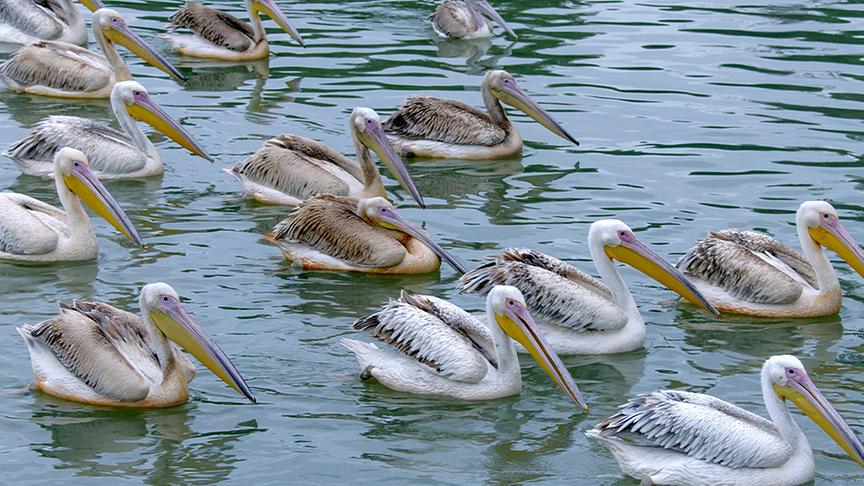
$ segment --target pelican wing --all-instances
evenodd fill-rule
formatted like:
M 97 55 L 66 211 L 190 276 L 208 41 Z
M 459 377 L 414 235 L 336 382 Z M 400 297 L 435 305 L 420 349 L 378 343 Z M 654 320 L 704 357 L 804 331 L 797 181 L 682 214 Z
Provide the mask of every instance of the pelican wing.
M 485 377 L 488 371 L 488 360 L 475 347 L 474 343 L 461 332 L 439 318 L 409 303 L 398 301 L 392 301 L 379 312 L 357 320 L 354 324 L 354 329 L 369 331 L 378 339 L 392 346 L 399 351 L 430 367 L 446 378 L 457 382 L 477 383 Z
M 355 179 L 359 185 L 362 174 L 359 165 L 328 147 L 322 143 L 303 137 L 292 135 L 280 135 L 266 142 L 263 147 L 245 161 L 231 169 L 234 173 L 260 185 L 272 188 L 300 199 L 305 199 L 318 194 L 331 194 L 345 196 L 349 195 L 350 185 L 346 180 Z
M 657 447 L 676 451 L 701 460 L 734 468 L 769 468 L 782 466 L 790 457 L 793 450 L 770 421 L 727 402 L 708 395 L 678 391 L 665 390 L 649 394 L 639 395 L 620 407 L 616 413 L 596 426 L 594 432 L 602 437 L 616 438 L 644 447 Z
M 804 257 L 775 239 L 760 233 L 732 229 L 727 231 L 712 232 L 681 258 L 677 266 L 684 272 L 722 288 L 733 297 L 754 303 L 785 304 L 795 302 L 803 292 L 803 284 L 815 286 L 815 273 Z
M 141 168 L 147 163 L 147 155 L 137 149 L 127 135 L 101 123 L 83 118 L 68 116 L 51 116 L 35 124 L 24 138 L 12 144 L 4 153 L 22 166 L 32 166 L 36 163 L 50 165 L 53 172 L 53 155 L 64 146 L 80 150 L 87 155 L 90 167 L 98 173 L 107 173 L 130 172 Z
M 455 101 L 423 96 L 408 98 L 404 104 L 384 122 L 384 128 L 390 134 L 409 139 L 430 140 L 453 144 L 460 144 L 494 146 L 503 142 L 506 137 L 506 132 L 494 123 L 488 114 L 471 106 Z
M 187 1 L 185 5 L 170 18 L 169 29 L 186 28 L 190 30 L 200 37 L 214 45 L 230 50 L 240 52 L 247 51 L 256 45 L 254 33 L 249 25 L 234 16 L 220 10 L 204 6 L 195 2 Z
M 44 39 L 55 39 L 62 35 L 64 27 L 61 20 L 68 24 L 71 19 L 70 14 L 61 3 L 55 0 L 43 0 L 39 1 L 27 0 L 1 0 L 0 5 L 0 24 L 8 25 L 33 37 Z
M 61 314 L 55 318 L 33 326 L 24 326 L 22 330 L 29 348 L 40 347 L 47 348 L 63 366 L 66 370 L 102 396 L 115 400 L 129 402 L 143 400 L 149 394 L 150 386 L 149 380 L 133 366 L 118 346 L 129 347 L 137 345 L 140 349 L 138 356 L 153 361 L 152 353 L 147 351 L 143 341 L 146 330 L 138 317 L 107 305 L 98 303 L 75 302 L 72 307 L 61 304 Z
M 294 216 L 283 221 L 276 226 L 273 237 L 277 243 L 281 240 L 295 241 L 309 246 L 329 256 L 343 260 L 354 265 L 370 267 L 390 267 L 399 264 L 405 257 L 407 250 L 400 242 L 393 237 L 393 232 L 369 223 L 356 214 L 357 199 L 347 197 L 327 195 L 318 195 L 304 202 Z
M 432 17 L 433 28 L 440 34 L 451 38 L 460 39 L 465 37 L 473 32 L 476 27 L 471 13 L 464 2 L 448 0 L 438 5 L 435 13 Z
M 68 227 L 65 223 L 66 216 L 63 211 L 31 197 L 14 193 L 0 193 L 0 253 L 4 253 L 16 255 L 38 255 L 50 253 L 56 249 L 60 235 L 57 231 L 64 231 L 68 233 Z
M 475 292 L 485 295 L 496 285 L 509 285 L 517 287 L 523 293 L 532 315 L 542 321 L 579 331 L 621 329 L 627 322 L 626 312 L 614 303 L 611 291 L 606 286 L 582 271 L 556 258 L 529 249 L 511 248 L 498 255 L 490 257 L 491 261 L 462 276 L 460 280 L 460 292 Z
M 46 41 L 36 41 L 20 49 L 8 60 L 0 66 L 0 75 L 22 86 L 43 86 L 69 92 L 82 92 L 95 91 L 107 85 L 111 81 L 112 71 L 104 56 L 78 46 L 62 42 Z

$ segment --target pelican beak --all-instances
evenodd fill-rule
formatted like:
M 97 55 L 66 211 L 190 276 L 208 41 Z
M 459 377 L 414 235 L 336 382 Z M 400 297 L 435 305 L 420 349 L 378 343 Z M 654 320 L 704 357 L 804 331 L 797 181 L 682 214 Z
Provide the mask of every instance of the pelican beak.
M 514 80 L 512 83 L 505 84 L 496 90 L 498 98 L 503 102 L 508 104 L 518 109 L 523 112 L 555 134 L 569 141 L 578 146 L 579 142 L 573 137 L 547 112 L 519 88 Z
M 104 3 L 100 0 L 79 0 L 86 8 L 92 12 L 96 12 L 98 10 L 105 7 Z
M 621 242 L 617 247 L 604 246 L 605 253 L 611 258 L 631 266 L 678 294 L 683 298 L 696 305 L 710 312 L 716 317 L 720 316 L 719 312 L 695 287 L 680 270 L 664 259 L 636 237 L 632 231 L 625 231 L 620 233 Z
M 186 81 L 186 79 L 179 70 L 175 67 L 162 55 L 143 41 L 138 35 L 129 28 L 125 21 L 119 18 L 115 18 L 110 27 L 103 30 L 103 35 L 111 41 L 122 45 L 139 57 L 155 67 L 181 81 Z
M 420 193 L 413 180 L 408 172 L 407 168 L 389 141 L 380 123 L 369 119 L 370 123 L 366 124 L 364 133 L 357 132 L 358 137 L 364 145 L 375 152 L 391 174 L 400 184 L 403 188 L 409 192 L 421 208 L 426 208 L 425 203 Z
M 504 20 L 492 6 L 488 1 L 484 0 L 477 0 L 476 5 L 482 13 L 486 14 L 496 22 L 500 26 L 510 35 L 515 39 L 518 39 L 518 37 L 512 29 L 508 26 Z
M 537 326 L 529 312 L 519 303 L 514 310 L 507 310 L 503 315 L 496 312 L 495 317 L 498 324 L 504 332 L 522 345 L 541 366 L 558 386 L 585 411 L 588 412 L 588 406 L 569 372 L 546 340 L 539 332 Z
M 381 214 L 378 224 L 383 227 L 400 231 L 407 234 L 420 241 L 432 250 L 440 258 L 448 263 L 451 267 L 462 275 L 466 274 L 466 270 L 460 262 L 437 244 L 425 231 L 404 219 L 395 209 L 390 208 L 383 214 Z
M 305 43 L 300 35 L 277 5 L 274 0 L 255 0 L 255 10 L 265 14 L 273 20 L 291 37 L 303 47 L 305 47 Z
M 162 296 L 159 300 L 159 304 L 156 310 L 151 310 L 150 316 L 161 332 L 171 340 L 179 345 L 191 354 L 233 389 L 248 398 L 253 404 L 257 401 L 242 376 L 228 357 L 212 339 L 193 319 L 185 310 L 179 300 L 172 296 Z
M 137 91 L 134 95 L 134 101 L 130 104 L 126 104 L 126 108 L 130 115 L 136 119 L 146 123 L 167 136 L 194 154 L 207 160 L 213 163 L 213 158 L 199 145 L 197 141 L 172 118 L 150 97 L 148 93 L 141 91 Z
M 848 455 L 860 465 L 864 467 L 864 445 L 851 428 L 821 393 L 806 373 L 801 373 L 798 377 L 790 378 L 785 386 L 774 383 L 773 387 L 776 394 L 782 399 L 789 399 L 846 451 Z
M 73 162 L 71 171 L 69 175 L 63 175 L 64 184 L 90 208 L 113 226 L 120 232 L 139 246 L 145 246 L 130 219 L 88 166 L 81 162 Z
M 809 234 L 817 243 L 830 249 L 836 253 L 852 267 L 859 275 L 864 276 L 864 253 L 858 244 L 846 230 L 842 225 L 836 216 L 826 215 L 821 220 L 821 224 L 816 228 L 808 228 Z

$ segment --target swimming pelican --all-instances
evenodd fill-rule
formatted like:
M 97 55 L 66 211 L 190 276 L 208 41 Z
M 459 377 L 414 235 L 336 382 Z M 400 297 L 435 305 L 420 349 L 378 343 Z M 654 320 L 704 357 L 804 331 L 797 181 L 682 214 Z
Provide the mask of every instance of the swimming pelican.
M 70 0 L 2 0 L 0 4 L 0 43 L 27 44 L 39 40 L 51 40 L 79 45 L 86 45 L 87 41 L 86 25 L 83 18 Z M 89 10 L 94 11 L 104 7 L 101 0 L 80 0 Z
M 349 128 L 359 163 L 353 161 L 320 142 L 295 135 L 280 135 L 265 142 L 263 147 L 245 161 L 225 169 L 241 183 L 244 197 L 271 204 L 298 205 L 304 200 L 316 194 L 331 194 L 359 198 L 386 197 L 386 192 L 377 169 L 373 163 L 370 150 L 378 154 L 382 162 L 405 189 L 409 191 L 420 206 L 426 206 L 405 166 L 389 142 L 376 112 L 369 108 L 358 107 L 353 110 L 349 120 Z
M 185 349 L 233 389 L 255 403 L 255 397 L 238 370 L 223 351 L 186 311 L 174 289 L 165 283 L 154 283 L 143 287 L 140 294 L 140 317 L 101 302 L 75 302 L 70 306 L 60 303 L 61 315 L 33 326 L 27 325 L 17 328 L 27 344 L 35 380 L 33 386 L 45 393 L 68 400 L 101 406 L 145 408 L 170 407 L 187 402 L 189 394 L 188 384 L 196 374 L 195 366 L 179 347 Z
M 512 75 L 504 71 L 496 70 L 486 72 L 482 85 L 482 93 L 487 113 L 457 101 L 424 96 L 411 97 L 393 114 L 385 121 L 384 126 L 394 146 L 406 157 L 450 158 L 474 160 L 496 159 L 521 154 L 523 146 L 521 137 L 508 118 L 501 103 L 501 101 L 520 110 L 557 135 L 577 145 L 577 141 L 541 107 L 520 89 Z
M 400 300 L 390 302 L 379 312 L 357 320 L 352 327 L 359 331 L 365 330 L 394 349 L 382 349 L 374 344 L 343 338 L 340 343 L 355 354 L 360 366 L 362 379 L 373 377 L 385 386 L 394 390 L 416 394 L 448 396 L 468 400 L 488 400 L 518 394 L 522 387 L 520 363 L 511 338 L 522 344 L 565 393 L 587 412 L 588 407 L 567 369 L 538 330 L 519 290 L 509 286 L 496 286 L 489 293 L 487 300 L 487 320 L 485 324 L 451 303 L 431 296 L 402 294 Z
M 164 165 L 155 147 L 134 121 L 133 117 L 149 124 L 195 154 L 212 161 L 210 157 L 191 136 L 154 101 L 144 87 L 135 81 L 125 81 L 116 84 L 112 90 L 111 101 L 113 111 L 123 131 L 119 131 L 89 119 L 71 116 L 51 116 L 37 123 L 23 139 L 12 144 L 3 154 L 15 160 L 25 174 L 40 177 L 53 177 L 54 165 L 52 161 L 56 152 L 63 147 L 70 147 L 81 150 L 87 157 L 91 168 L 100 179 L 129 179 L 158 175 L 164 173 Z
M 185 80 L 182 74 L 160 54 L 148 45 L 130 29 L 118 12 L 110 9 L 100 9 L 93 15 L 92 26 L 94 36 L 101 47 L 104 55 L 67 43 L 51 41 L 38 41 L 21 48 L 8 60 L 0 66 L 0 78 L 11 90 L 39 95 L 68 98 L 108 98 L 115 83 L 132 79 L 128 68 L 115 47 L 115 43 L 122 45 L 155 67 L 180 80 Z
M 638 396 L 621 406 L 617 412 L 597 425 L 586 435 L 598 440 L 610 450 L 626 475 L 642 480 L 642 484 L 679 485 L 791 486 L 808 483 L 814 479 L 815 468 L 812 450 L 806 438 L 792 417 L 787 405 L 787 400 L 792 402 L 818 425 L 859 464 L 864 466 L 864 445 L 812 382 L 800 361 L 795 356 L 783 355 L 770 357 L 761 368 L 761 389 L 770 421 L 713 396 L 682 391 L 666 390 Z
M 823 246 L 834 251 L 860 275 L 864 276 L 864 253 L 840 222 L 836 210 L 826 201 L 809 201 L 801 204 L 796 215 L 796 225 L 803 256 L 777 240 L 765 234 L 734 229 L 712 233 L 685 254 L 679 262 L 677 267 L 693 278 L 695 284 L 717 308 L 724 312 L 766 317 L 811 317 L 833 315 L 839 311 L 842 298 L 840 286 L 834 268 L 822 250 Z
M 487 0 L 446 0 L 437 6 L 435 14 L 431 18 L 433 28 L 438 35 L 455 39 L 472 39 L 490 37 L 492 33 L 492 23 L 482 15 L 486 14 L 502 27 L 505 31 L 513 37 L 517 37 L 503 19 Z
M 0 260 L 43 262 L 92 260 L 98 257 L 97 240 L 86 212 L 82 205 L 82 201 L 128 238 L 140 246 L 144 245 L 130 220 L 107 190 L 88 166 L 86 156 L 80 151 L 70 148 L 62 148 L 55 156 L 55 184 L 63 210 L 22 194 L 12 193 L 0 193 Z
M 184 35 L 170 34 L 166 36 L 171 42 L 174 50 L 182 55 L 193 57 L 231 61 L 257 60 L 268 57 L 270 52 L 265 30 L 260 14 L 263 13 L 272 19 L 299 44 L 305 47 L 304 41 L 279 8 L 274 0 L 246 0 L 247 13 L 252 22 L 251 26 L 228 13 L 187 0 L 185 6 L 174 14 L 168 27 L 170 31 L 180 28 L 185 28 L 192 31 L 195 35 Z
M 603 284 L 575 267 L 553 257 L 529 249 L 507 249 L 487 263 L 464 275 L 461 279 L 460 291 L 486 294 L 496 285 L 512 285 L 520 289 L 525 296 L 532 314 L 538 318 L 540 328 L 558 354 L 565 355 L 612 354 L 640 349 L 644 345 L 646 330 L 645 325 L 634 299 L 614 265 L 614 260 L 630 265 L 695 304 L 719 316 L 717 312 L 683 274 L 640 240 L 628 226 L 619 220 L 598 220 L 589 227 L 588 244 L 596 269 L 602 278 Z
M 458 261 L 431 239 L 425 231 L 404 219 L 386 199 L 379 197 L 362 199 L 324 194 L 306 200 L 295 214 L 277 225 L 267 239 L 279 247 L 288 261 L 308 270 L 350 271 L 385 274 L 418 274 L 437 271 L 442 258 L 461 274 L 465 270 Z

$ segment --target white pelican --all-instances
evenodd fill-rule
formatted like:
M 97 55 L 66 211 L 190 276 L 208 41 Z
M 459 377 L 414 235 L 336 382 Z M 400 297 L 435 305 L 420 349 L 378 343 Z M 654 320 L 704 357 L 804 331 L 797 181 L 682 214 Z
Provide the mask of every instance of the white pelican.
M 98 257 L 97 240 L 82 201 L 128 238 L 140 246 L 144 245 L 130 220 L 88 166 L 86 156 L 80 151 L 70 148 L 63 148 L 55 154 L 55 184 L 63 210 L 22 194 L 12 193 L 0 193 L 0 260 L 43 262 L 92 260 Z
M 373 377 L 385 386 L 394 390 L 416 394 L 448 396 L 468 400 L 488 400 L 518 394 L 522 388 L 521 369 L 512 339 L 522 344 L 565 393 L 587 412 L 588 407 L 569 373 L 537 328 L 519 290 L 509 286 L 497 286 L 489 292 L 486 305 L 487 319 L 485 324 L 453 304 L 431 296 L 409 295 L 403 291 L 401 300 L 390 302 L 378 313 L 356 320 L 354 330 L 366 330 L 394 349 L 382 349 L 373 344 L 344 338 L 340 342 L 355 354 L 359 363 L 363 380 Z
M 484 14 L 489 16 L 514 38 L 517 37 L 503 19 L 487 0 L 446 0 L 437 6 L 435 14 L 431 18 L 433 28 L 438 35 L 455 39 L 472 39 L 490 37 L 492 33 L 492 23 L 485 18 Z
M 113 111 L 123 132 L 114 129 L 89 119 L 71 116 L 51 116 L 37 123 L 23 139 L 12 144 L 4 154 L 14 160 L 25 174 L 40 177 L 53 177 L 54 168 L 53 157 L 61 147 L 71 147 L 82 151 L 87 157 L 91 168 L 100 179 L 129 179 L 158 175 L 164 173 L 164 165 L 157 150 L 132 118 L 136 118 L 149 124 L 195 154 L 208 160 L 213 160 L 189 134 L 154 101 L 144 87 L 135 81 L 125 81 L 116 84 L 112 90 L 111 101 Z
M 298 205 L 304 200 L 316 194 L 330 194 L 360 198 L 387 197 L 386 192 L 377 169 L 373 163 L 370 151 L 374 151 L 393 176 L 414 198 L 421 207 L 426 207 L 423 200 L 400 157 L 396 154 L 385 133 L 376 112 L 369 108 L 358 107 L 353 110 L 349 119 L 349 128 L 359 163 L 353 161 L 320 142 L 296 135 L 280 135 L 265 142 L 263 147 L 245 161 L 225 169 L 241 183 L 244 197 L 271 204 Z
M 187 402 L 189 394 L 188 384 L 196 373 L 194 365 L 179 348 L 185 349 L 233 389 L 255 403 L 255 397 L 239 372 L 224 352 L 193 319 L 182 306 L 178 294 L 166 283 L 154 283 L 143 287 L 140 294 L 140 317 L 101 302 L 75 302 L 70 306 L 60 303 L 61 314 L 56 317 L 33 326 L 27 325 L 17 328 L 27 344 L 35 380 L 33 386 L 45 393 L 68 400 L 101 406 L 145 408 L 170 407 Z
M 277 225 L 267 239 L 279 247 L 288 261 L 308 270 L 354 271 L 358 272 L 388 274 L 421 274 L 438 270 L 442 258 L 461 274 L 465 270 L 458 261 L 431 239 L 425 231 L 404 219 L 386 199 L 379 197 L 361 199 L 323 194 L 307 199 L 295 214 Z
M 0 5 L 0 43 L 26 44 L 39 40 L 51 40 L 79 45 L 86 45 L 87 41 L 86 25 L 83 18 L 70 0 L 1 0 Z M 80 0 L 89 10 L 94 11 L 104 7 L 101 0 Z
M 272 19 L 299 44 L 306 47 L 300 35 L 287 19 L 274 0 L 246 0 L 246 9 L 252 24 L 251 26 L 228 13 L 187 0 L 185 6 L 174 14 L 168 27 L 170 31 L 180 28 L 191 30 L 195 35 L 186 35 L 170 34 L 165 36 L 172 44 L 174 50 L 182 55 L 193 57 L 231 61 L 257 60 L 268 57 L 270 52 L 265 30 L 260 14 L 263 13 Z
M 638 396 L 620 407 L 618 412 L 603 421 L 586 434 L 598 440 L 611 451 L 625 474 L 642 480 L 642 484 L 679 485 L 793 486 L 810 482 L 814 479 L 815 468 L 813 454 L 807 439 L 793 419 L 787 406 L 787 400 L 792 402 L 818 425 L 859 464 L 864 466 L 864 446 L 853 431 L 815 386 L 800 361 L 794 356 L 772 356 L 764 363 L 761 374 L 761 388 L 770 421 L 732 404 L 708 395 L 674 390 L 665 390 Z
M 523 146 L 521 137 L 506 115 L 502 102 L 517 108 L 557 135 L 577 145 L 577 141 L 541 107 L 520 89 L 512 75 L 500 69 L 486 72 L 481 89 L 487 113 L 457 101 L 424 96 L 411 97 L 385 121 L 384 126 L 394 146 L 406 157 L 448 158 L 475 160 L 495 159 L 521 154 Z
M 677 267 L 693 278 L 694 283 L 717 308 L 724 312 L 766 317 L 811 317 L 833 315 L 839 311 L 842 298 L 840 286 L 834 268 L 822 250 L 823 246 L 833 250 L 860 275 L 864 276 L 864 252 L 840 223 L 835 209 L 826 201 L 809 201 L 801 204 L 796 215 L 796 225 L 803 256 L 772 237 L 759 233 L 734 229 L 711 233 L 681 258 Z
M 619 220 L 601 220 L 593 223 L 589 229 L 588 244 L 594 263 L 603 283 L 567 263 L 536 251 L 524 249 L 509 249 L 462 277 L 460 291 L 486 294 L 496 285 L 511 285 L 520 289 L 525 296 L 532 314 L 537 318 L 542 331 L 558 354 L 565 355 L 611 354 L 636 350 L 643 346 L 646 332 L 645 325 L 635 301 L 614 265 L 613 260 L 628 264 L 672 290 L 689 301 L 715 314 L 719 314 L 681 272 L 642 242 L 628 226 Z
M 51 41 L 38 41 L 21 48 L 8 60 L 0 66 L 0 79 L 13 91 L 46 96 L 69 98 L 108 98 L 115 83 L 132 79 L 128 68 L 115 47 L 115 43 L 122 45 L 155 67 L 180 80 L 185 80 L 182 74 L 160 54 L 148 45 L 130 29 L 118 12 L 110 9 L 100 9 L 93 15 L 92 26 L 94 36 L 101 47 L 104 55 L 67 43 Z

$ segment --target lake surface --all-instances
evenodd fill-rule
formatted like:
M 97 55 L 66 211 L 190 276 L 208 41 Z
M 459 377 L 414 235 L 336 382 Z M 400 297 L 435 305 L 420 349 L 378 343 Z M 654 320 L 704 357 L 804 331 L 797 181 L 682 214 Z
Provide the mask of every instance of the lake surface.
M 801 357 L 817 384 L 859 433 L 864 433 L 864 306 L 862 280 L 845 263 L 837 263 L 845 297 L 840 316 L 795 322 L 728 318 L 716 322 L 630 267 L 621 269 L 649 327 L 645 350 L 615 356 L 564 359 L 593 409 L 584 416 L 530 359 L 523 359 L 524 390 L 518 396 L 480 403 L 404 395 L 359 380 L 355 358 L 338 344 L 356 318 L 372 311 L 403 289 L 445 297 L 478 313 L 484 309 L 480 298 L 455 293 L 457 276 L 448 266 L 432 276 L 390 277 L 300 272 L 284 263 L 278 250 L 260 239 L 288 211 L 241 201 L 235 181 L 219 169 L 242 160 L 275 133 L 295 133 L 317 138 L 348 154 L 353 149 L 345 128 L 351 108 L 368 105 L 386 117 L 409 94 L 424 93 L 481 105 L 479 86 L 484 69 L 505 68 L 583 144 L 574 148 L 518 112 L 509 111 L 526 142 L 524 157 L 496 162 L 420 161 L 408 165 L 430 208 L 422 211 L 392 179 L 386 179 L 404 216 L 421 224 L 471 268 L 495 250 L 521 245 L 555 255 L 593 272 L 585 242 L 591 221 L 619 217 L 673 261 L 709 230 L 736 227 L 764 230 L 795 246 L 794 211 L 804 199 L 830 199 L 853 236 L 863 241 L 864 135 L 864 5 L 844 2 L 570 2 L 498 0 L 495 6 L 521 37 L 516 43 L 500 36 L 487 43 L 440 42 L 427 26 L 433 1 L 278 2 L 309 44 L 301 49 L 268 20 L 274 54 L 268 63 L 235 65 L 179 61 L 190 82 L 182 87 L 128 54 L 136 79 L 218 159 L 213 165 L 194 157 L 160 135 L 153 135 L 168 167 L 164 177 L 107 184 L 137 226 L 148 248 L 135 249 L 101 219 L 93 220 L 101 243 L 98 263 L 31 267 L 0 265 L 0 395 L 3 404 L 0 458 L 8 484 L 62 481 L 91 484 L 327 483 L 331 482 L 447 484 L 510 483 L 630 484 L 609 454 L 582 434 L 631 395 L 666 387 L 714 394 L 765 416 L 757 375 L 765 358 L 787 352 Z M 57 300 L 100 299 L 136 312 L 139 287 L 151 281 L 167 281 L 181 293 L 190 311 L 234 360 L 260 400 L 254 407 L 201 366 L 188 404 L 160 411 L 116 411 L 75 405 L 26 390 L 32 377 L 26 349 L 14 327 L 54 316 Z M 111 121 L 108 102 L 72 102 L 15 95 L 0 88 L 0 147 L 20 138 L 35 121 L 52 114 L 73 114 Z M 864 471 L 812 422 L 795 412 L 815 451 L 818 484 L 862 484 Z M 160 32 L 179 1 L 109 1 L 148 39 Z M 11 161 L 0 160 L 0 187 L 57 203 L 52 183 L 22 176 Z M 240 2 L 207 1 L 245 17 Z

